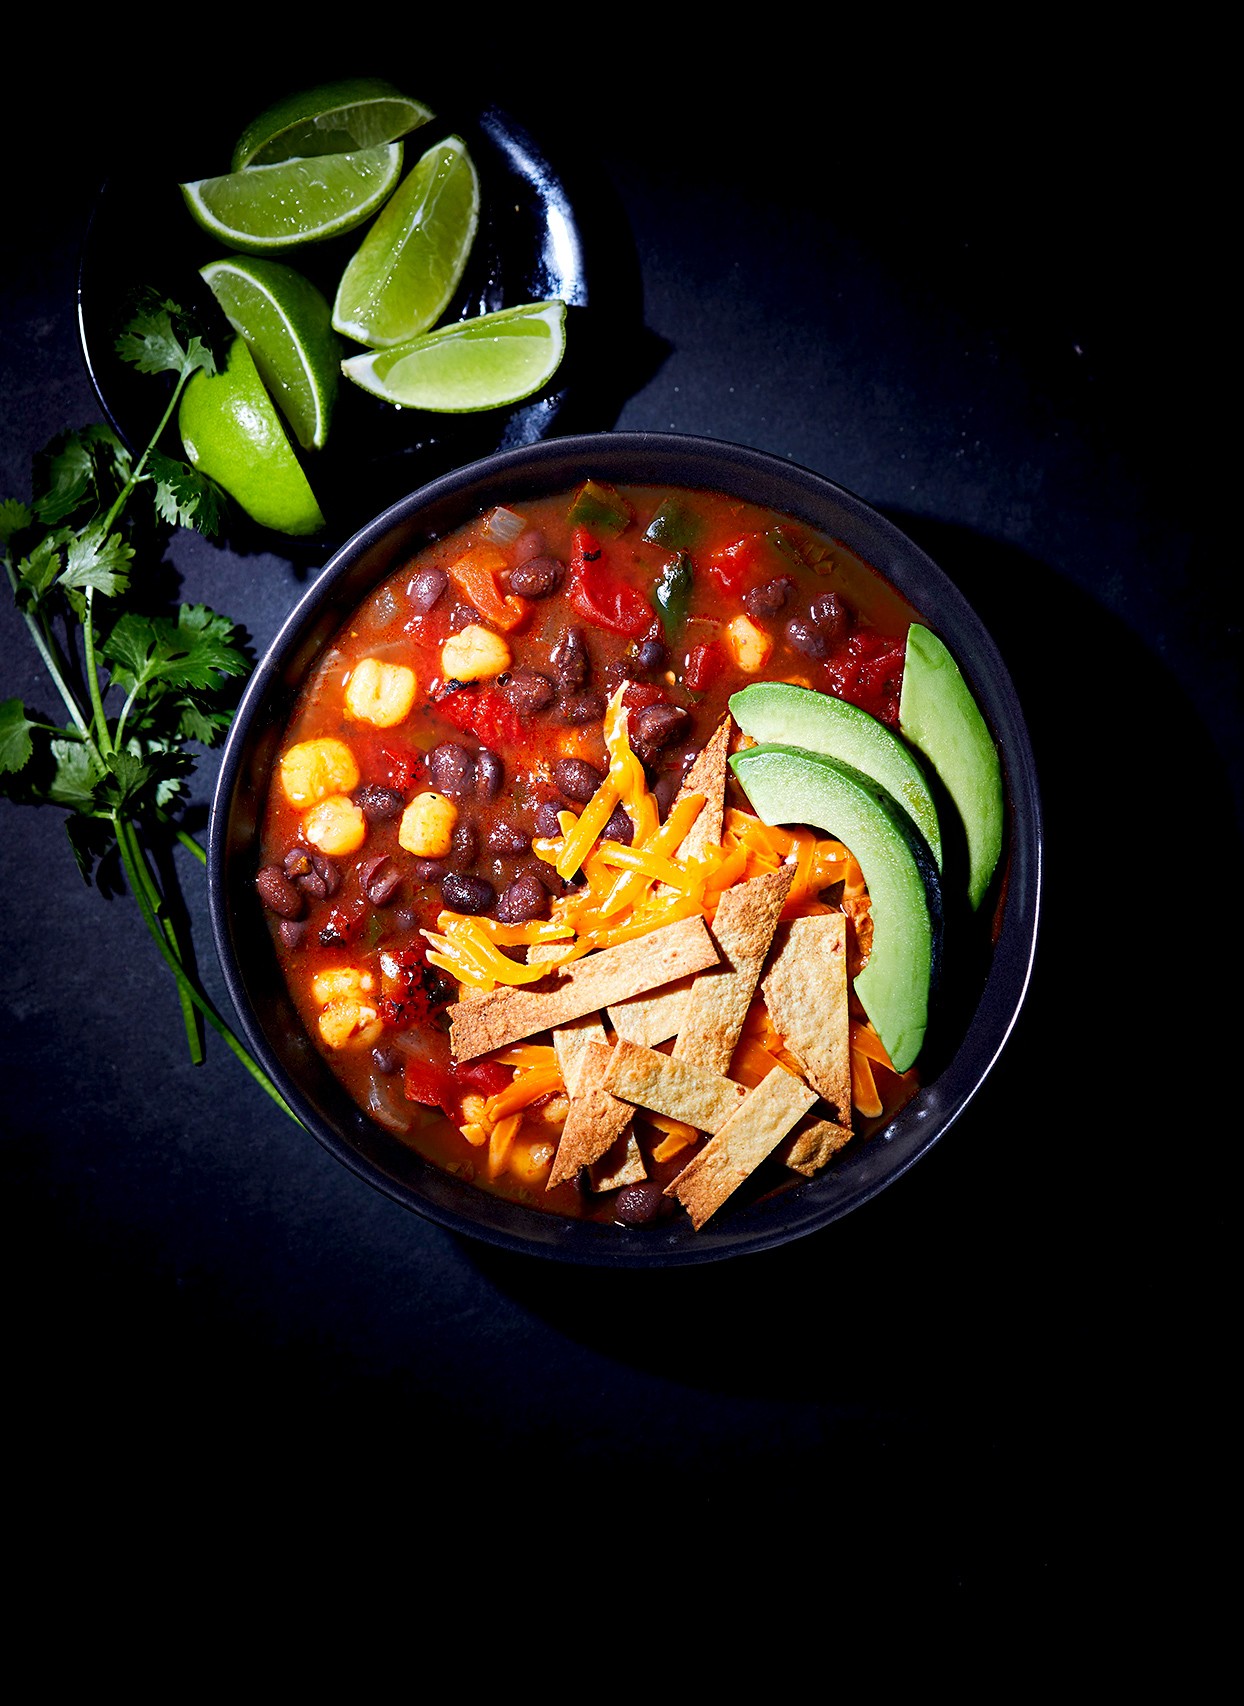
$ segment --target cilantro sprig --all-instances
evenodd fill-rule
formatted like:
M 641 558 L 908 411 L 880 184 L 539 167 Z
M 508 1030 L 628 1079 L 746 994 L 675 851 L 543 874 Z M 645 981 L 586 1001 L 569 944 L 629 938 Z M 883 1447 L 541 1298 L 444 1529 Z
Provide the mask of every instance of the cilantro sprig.
M 109 427 L 96 423 L 58 436 L 34 462 L 31 502 L 0 500 L 0 545 L 12 594 L 66 715 L 63 725 L 47 721 L 15 697 L 0 701 L 0 790 L 19 801 L 63 808 L 76 864 L 88 883 L 109 856 L 117 856 L 142 917 L 176 985 L 192 1060 L 204 1060 L 204 1022 L 216 1032 L 273 1099 L 295 1118 L 267 1076 L 204 993 L 177 921 L 183 915 L 168 853 L 178 843 L 204 864 L 204 851 L 180 821 L 197 748 L 220 742 L 231 721 L 230 684 L 250 670 L 236 625 L 205 606 L 182 604 L 174 616 L 155 607 L 152 569 L 168 530 L 189 526 L 209 536 L 219 532 L 227 500 L 211 480 L 156 448 L 192 374 L 216 371 L 215 357 L 176 303 L 150 295 L 117 340 L 118 354 L 147 375 L 173 374 L 169 400 L 147 447 L 136 460 Z

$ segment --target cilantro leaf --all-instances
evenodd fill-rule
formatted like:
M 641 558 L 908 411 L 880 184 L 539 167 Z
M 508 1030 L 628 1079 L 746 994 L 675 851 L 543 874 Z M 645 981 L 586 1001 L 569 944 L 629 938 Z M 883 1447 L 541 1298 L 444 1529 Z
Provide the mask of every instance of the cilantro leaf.
M 191 527 L 209 537 L 218 534 L 223 524 L 228 500 L 213 480 L 186 464 L 155 451 L 148 459 L 147 469 L 155 484 L 155 507 L 161 519 L 170 524 Z
M 135 552 L 118 532 L 106 538 L 101 524 L 93 524 L 71 541 L 68 548 L 66 566 L 59 578 L 59 585 L 81 591 L 89 587 L 106 596 L 113 596 L 125 590 L 129 582 L 128 569 Z
M 171 372 L 181 378 L 201 368 L 210 373 L 216 372 L 215 359 L 211 351 L 197 334 L 190 334 L 183 343 L 178 322 L 185 318 L 183 310 L 175 303 L 149 293 L 142 306 L 129 322 L 114 344 L 119 356 L 145 373 Z
M 34 749 L 30 731 L 34 726 L 26 716 L 23 702 L 16 697 L 0 702 L 0 772 L 19 772 L 30 760 Z
M 0 542 L 8 545 L 14 537 L 32 524 L 34 518 L 30 509 L 18 500 L 9 498 L 0 502 Z

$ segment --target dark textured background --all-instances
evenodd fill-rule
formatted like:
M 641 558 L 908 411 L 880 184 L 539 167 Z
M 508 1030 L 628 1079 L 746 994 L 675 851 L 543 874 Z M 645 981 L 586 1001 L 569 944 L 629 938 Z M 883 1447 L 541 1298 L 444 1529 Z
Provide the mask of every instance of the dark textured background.
M 581 187 L 584 223 L 613 285 L 640 289 L 638 319 L 592 425 L 693 431 L 757 445 L 831 476 L 912 533 L 975 601 L 1007 659 L 1029 719 L 1048 812 L 1048 888 L 1038 971 L 1019 1027 L 984 1091 L 935 1150 L 880 1198 L 814 1238 L 758 1257 L 667 1274 L 574 1272 L 459 1242 L 354 1180 L 271 1108 L 215 1041 L 201 1070 L 186 1064 L 175 1001 L 128 897 L 103 898 L 78 879 L 58 812 L 0 805 L 0 1029 L 10 1421 L 39 1539 L 149 1524 L 171 1556 L 235 1505 L 287 1532 L 378 1513 L 423 1547 L 483 1531 L 516 1547 L 642 1544 L 662 1585 L 746 1537 L 781 1558 L 799 1536 L 824 1544 L 825 1596 L 864 1560 L 953 1593 L 1053 1589 L 1144 1554 L 1157 1526 L 1202 1512 L 1220 1462 L 1226 1241 L 1233 1221 L 1222 1116 L 1238 1099 L 1228 1059 L 1238 957 L 1240 754 L 1238 554 L 1222 540 L 1218 417 L 1228 353 L 1214 104 L 1172 50 L 1143 65 L 1060 39 L 1023 52 L 1024 87 L 946 51 L 953 73 L 915 59 L 901 78 L 869 59 L 847 75 L 840 41 L 703 54 L 675 37 L 653 60 L 628 33 L 553 78 L 534 43 L 503 54 L 490 92 L 520 115 Z M 29 456 L 59 429 L 100 418 L 75 339 L 75 266 L 94 191 L 103 170 L 226 100 L 253 111 L 273 88 L 374 65 L 267 60 L 259 46 L 172 94 L 130 72 L 104 101 L 85 62 L 50 119 L 52 168 L 29 178 L 9 156 L 2 289 L 0 494 L 28 495 Z M 184 596 L 228 611 L 262 647 L 310 572 L 279 554 L 175 537 L 168 552 Z M 0 694 L 51 707 L 24 630 L 0 609 Z M 220 993 L 197 870 L 182 868 L 208 987 Z

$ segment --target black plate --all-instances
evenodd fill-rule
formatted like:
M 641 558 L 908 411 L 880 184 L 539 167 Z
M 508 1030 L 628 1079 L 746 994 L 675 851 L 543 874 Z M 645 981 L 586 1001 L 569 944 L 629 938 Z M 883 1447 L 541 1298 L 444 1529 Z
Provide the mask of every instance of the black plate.
M 328 443 L 322 451 L 300 454 L 328 523 L 327 533 L 307 545 L 257 528 L 236 511 L 230 524 L 237 542 L 251 534 L 270 548 L 322 555 L 390 503 L 449 469 L 500 450 L 532 444 L 552 434 L 608 427 L 615 418 L 642 325 L 637 270 L 627 248 L 625 226 L 608 207 L 608 185 L 574 185 L 569 169 L 556 166 L 521 121 L 495 106 L 467 112 L 433 101 L 438 116 L 406 138 L 405 172 L 439 136 L 462 135 L 480 172 L 480 225 L 463 280 L 441 323 L 531 301 L 559 297 L 568 304 L 566 357 L 547 390 L 514 407 L 461 416 L 397 410 L 343 379 Z M 181 196 L 178 183 L 227 171 L 235 134 L 223 125 L 170 144 L 162 156 L 168 167 L 155 176 L 149 164 L 110 176 L 100 191 L 83 245 L 78 288 L 79 331 L 87 368 L 108 422 L 133 451 L 141 450 L 156 427 L 172 386 L 136 370 L 117 356 L 114 341 L 146 285 L 197 311 L 224 347 L 231 332 L 196 269 L 227 252 L 195 224 Z M 341 273 L 367 226 L 334 239 L 274 256 L 310 276 L 331 303 Z M 162 443 L 171 454 L 182 454 L 174 422 Z

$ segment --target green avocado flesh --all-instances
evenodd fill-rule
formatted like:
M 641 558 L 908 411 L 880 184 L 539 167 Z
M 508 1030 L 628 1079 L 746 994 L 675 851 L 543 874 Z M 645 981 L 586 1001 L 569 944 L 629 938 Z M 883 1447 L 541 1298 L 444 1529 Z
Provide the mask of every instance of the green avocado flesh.
M 899 709 L 899 724 L 902 734 L 928 759 L 961 818 L 968 851 L 968 899 L 974 911 L 980 906 L 1002 851 L 1003 791 L 1000 761 L 985 721 L 959 669 L 943 642 L 922 625 L 912 624 L 908 633 Z
M 855 981 L 855 990 L 897 1071 L 905 1071 L 915 1061 L 924 1039 L 940 908 L 936 874 L 930 862 L 923 870 L 905 814 L 882 788 L 862 772 L 822 753 L 786 745 L 757 745 L 736 753 L 728 760 L 754 811 L 768 825 L 811 825 L 844 842 L 859 863 L 872 902 L 873 942 L 869 960 Z
M 757 742 L 793 746 L 824 754 L 846 763 L 873 779 L 904 809 L 927 844 L 940 872 L 942 862 L 941 836 L 935 804 L 924 773 L 910 750 L 880 720 L 855 705 L 814 690 L 784 682 L 756 682 L 731 696 L 728 707 L 741 730 Z

